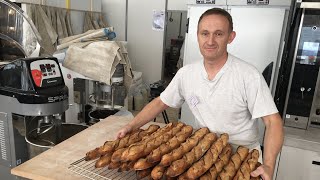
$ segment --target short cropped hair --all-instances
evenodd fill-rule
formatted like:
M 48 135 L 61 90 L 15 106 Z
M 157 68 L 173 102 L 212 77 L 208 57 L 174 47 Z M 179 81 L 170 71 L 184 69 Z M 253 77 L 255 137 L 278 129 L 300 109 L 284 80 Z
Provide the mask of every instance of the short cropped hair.
M 229 23 L 229 29 L 231 33 L 233 30 L 233 23 L 231 15 L 225 10 L 220 8 L 212 8 L 210 9 L 209 9 L 202 14 L 199 19 L 198 24 L 198 29 L 200 23 L 203 18 L 203 17 L 211 15 L 221 15 L 227 18 L 227 19 Z

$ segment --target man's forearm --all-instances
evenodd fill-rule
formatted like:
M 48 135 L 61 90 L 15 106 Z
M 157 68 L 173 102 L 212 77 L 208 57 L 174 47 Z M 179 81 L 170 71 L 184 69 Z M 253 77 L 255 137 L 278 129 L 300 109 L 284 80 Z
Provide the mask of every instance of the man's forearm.
M 272 170 L 274 173 L 275 164 L 277 156 L 280 151 L 282 147 L 284 135 L 283 131 L 283 127 L 281 118 L 279 114 L 273 114 L 275 115 L 271 115 L 270 119 L 265 120 L 266 128 L 266 129 L 264 141 L 264 149 L 263 164 L 268 166 L 273 169 Z
M 158 97 L 144 107 L 143 110 L 139 113 L 137 115 L 128 125 L 133 129 L 135 129 L 139 128 L 153 119 L 160 113 L 168 107 L 167 105 L 163 103 L 160 99 L 160 97 Z

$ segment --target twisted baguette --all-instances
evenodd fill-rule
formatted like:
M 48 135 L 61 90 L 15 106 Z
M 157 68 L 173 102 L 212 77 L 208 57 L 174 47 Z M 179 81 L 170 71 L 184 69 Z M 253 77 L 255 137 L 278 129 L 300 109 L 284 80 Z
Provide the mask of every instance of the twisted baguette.
M 147 168 L 149 169 L 141 170 L 136 171 L 136 176 L 138 180 L 142 179 L 148 176 L 150 176 L 152 168 Z
M 227 165 L 223 167 L 223 169 L 218 176 L 218 180 L 231 180 L 235 175 L 238 169 L 239 169 L 242 162 L 247 156 L 249 151 L 249 149 L 245 147 L 241 146 L 240 145 L 237 149 L 236 153 L 232 155 L 231 159 Z
M 250 180 L 259 180 L 262 178 L 260 176 L 256 177 L 253 177 L 251 176 Z M 254 170 L 256 170 L 260 165 L 261 167 L 261 163 L 259 162 L 258 162 L 257 163 Z
M 166 170 L 168 168 L 160 165 L 156 165 L 158 166 L 155 166 L 151 172 L 151 175 L 152 179 L 157 180 L 161 179 L 164 175 L 164 174 Z
M 140 129 L 136 130 L 122 138 L 114 141 L 106 141 L 103 146 L 99 149 L 99 153 L 102 154 L 112 152 L 115 150 L 122 148 L 128 147 L 131 144 L 141 141 L 142 138 L 151 134 L 158 130 L 160 127 L 157 125 L 150 125 L 146 130 L 142 130 Z
M 95 166 L 97 168 L 99 168 L 107 166 L 111 161 L 111 159 L 112 153 L 107 153 L 109 154 L 106 154 L 102 156 L 96 161 Z
M 218 158 L 217 162 L 203 175 L 200 178 L 200 180 L 209 180 L 216 179 L 218 175 L 221 171 L 224 166 L 229 162 L 232 152 L 232 148 L 230 144 L 227 144 L 227 145 L 222 151 Z
M 135 163 L 137 162 L 135 161 L 129 161 L 131 162 L 126 162 L 122 163 L 118 170 L 118 172 L 128 171 L 132 171 L 135 169 L 133 168 Z
M 85 158 L 86 161 L 92 160 L 109 153 L 113 152 L 113 151 L 121 148 L 128 147 L 129 145 L 139 141 L 144 137 L 154 132 L 158 129 L 161 128 L 157 125 L 151 125 L 147 128 L 149 129 L 143 130 L 139 129 L 134 131 L 131 133 L 127 134 L 124 138 L 115 140 L 116 141 L 107 141 L 101 146 L 90 151 L 86 153 Z
M 145 158 L 142 158 L 140 159 L 135 163 L 133 168 L 135 169 L 133 170 L 142 170 L 147 169 L 156 165 L 157 163 L 158 162 L 154 162 L 152 163 L 148 162 Z
M 149 136 L 143 137 L 142 136 L 142 141 L 140 142 L 138 142 L 131 145 L 137 144 L 140 144 L 149 139 L 149 138 L 151 139 L 160 134 L 171 129 L 173 125 L 171 122 L 170 124 L 169 124 L 163 128 L 156 129 L 158 130 Z M 122 153 L 126 150 L 128 149 L 126 148 L 120 148 L 122 149 L 117 149 L 113 154 L 111 160 L 113 162 L 120 162 L 121 160 Z
M 154 162 L 158 162 L 162 159 L 161 158 L 163 155 L 168 153 L 174 149 L 180 146 L 181 142 L 182 143 L 192 134 L 193 130 L 192 126 L 187 125 L 187 126 L 182 127 L 181 131 L 179 132 L 172 138 L 166 143 L 162 144 L 156 149 L 151 152 L 146 158 L 147 161 L 151 163 Z
M 200 160 L 196 162 L 187 170 L 186 174 L 186 178 L 189 179 L 196 179 L 198 178 L 206 172 L 217 160 L 224 147 L 226 146 L 229 138 L 228 134 L 222 134 L 218 139 L 218 140 L 213 143 L 210 148 Z
M 173 162 L 167 170 L 166 173 L 166 175 L 171 177 L 175 177 L 181 174 L 195 162 L 199 160 L 206 152 L 217 138 L 216 134 L 214 133 L 209 133 L 205 135 L 205 136 L 191 151 L 187 153 L 180 159 Z
M 99 152 L 99 148 L 99 147 L 92 150 L 90 150 L 90 151 L 86 153 L 85 158 L 86 162 L 87 161 L 93 160 L 101 156 Z
M 184 154 L 188 152 L 194 147 L 198 144 L 198 143 L 206 134 L 210 132 L 208 128 L 200 128 L 189 138 L 176 149 L 175 149 L 169 153 L 162 156 L 161 160 L 160 165 L 165 166 L 165 167 L 170 165 L 173 161 L 177 160 L 183 157 Z
M 116 169 L 121 167 L 122 163 L 120 162 L 110 162 L 108 166 L 108 169 Z
M 166 142 L 170 139 L 178 132 L 179 132 L 184 125 L 183 123 L 177 123 L 175 126 L 168 131 L 164 133 L 163 133 L 159 136 L 152 139 L 144 142 L 144 143 L 133 144 L 128 147 L 122 154 L 121 157 L 121 161 L 125 162 L 128 161 L 133 161 L 146 156 L 153 150 L 160 146 L 162 144 Z
M 122 148 L 117 150 L 112 154 L 111 161 L 114 162 L 120 162 L 121 160 L 122 153 L 126 150 L 126 148 Z
M 248 155 L 247 157 L 241 165 L 239 170 L 237 171 L 236 176 L 232 179 L 237 180 L 250 180 L 250 174 L 255 168 L 258 161 L 259 155 L 259 151 L 255 149 L 253 149 Z

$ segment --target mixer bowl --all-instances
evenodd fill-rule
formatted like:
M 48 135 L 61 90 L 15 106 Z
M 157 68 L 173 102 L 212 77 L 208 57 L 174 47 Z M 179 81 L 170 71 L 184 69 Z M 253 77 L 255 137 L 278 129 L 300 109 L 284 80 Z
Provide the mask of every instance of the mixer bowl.
M 120 111 L 116 109 L 110 110 L 112 109 L 97 109 L 95 110 L 94 110 L 90 112 L 89 113 L 89 119 L 90 117 L 89 125 L 95 124 L 96 123 L 100 121 L 100 119 L 104 119 L 111 115 L 113 115 Z
M 61 133 L 62 137 L 58 140 L 56 136 L 56 133 L 55 128 L 50 129 L 49 131 L 43 134 L 39 135 L 37 135 L 37 129 L 34 129 L 29 132 L 25 138 L 27 142 L 28 151 L 30 159 L 51 148 L 61 142 L 69 138 L 87 128 L 89 126 L 78 124 L 62 124 L 61 127 Z M 46 129 L 51 125 L 41 126 L 41 131 L 42 129 Z

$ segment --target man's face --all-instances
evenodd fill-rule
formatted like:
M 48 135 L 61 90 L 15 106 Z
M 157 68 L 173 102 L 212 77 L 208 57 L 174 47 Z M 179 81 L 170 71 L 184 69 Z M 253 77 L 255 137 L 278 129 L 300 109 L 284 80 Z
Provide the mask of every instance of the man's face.
M 203 17 L 198 26 L 198 32 L 197 34 L 200 51 L 206 61 L 213 61 L 219 58 L 220 58 L 227 53 L 227 44 L 231 43 L 233 40 L 235 36 L 235 32 L 230 32 L 229 25 L 227 18 L 221 15 L 211 15 Z

